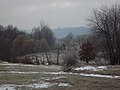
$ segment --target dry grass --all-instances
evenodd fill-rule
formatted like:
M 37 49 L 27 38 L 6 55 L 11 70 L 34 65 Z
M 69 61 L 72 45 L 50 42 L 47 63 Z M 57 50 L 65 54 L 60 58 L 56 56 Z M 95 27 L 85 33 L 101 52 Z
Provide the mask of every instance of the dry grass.
M 7 84 L 26 85 L 31 84 L 38 83 L 42 80 L 46 82 L 55 83 L 68 83 L 72 86 L 68 87 L 59 87 L 56 85 L 52 86 L 48 88 L 42 88 L 35 89 L 37 88 L 20 87 L 16 87 L 16 90 L 120 90 L 120 80 L 119 78 L 117 79 L 102 78 L 92 77 L 85 77 L 77 75 L 73 75 L 67 74 L 63 75 L 63 74 L 56 75 L 50 74 L 45 74 L 41 72 L 56 72 L 60 71 L 60 67 L 58 66 L 37 66 L 39 65 L 33 66 L 29 66 L 19 65 L 15 65 L 17 66 L 12 66 L 22 72 L 38 72 L 40 73 L 28 74 L 21 74 L 9 73 L 0 73 L 0 81 L 0 85 Z M 105 74 L 120 75 L 120 66 L 109 66 L 109 70 L 102 71 L 96 72 L 84 71 L 84 73 L 98 73 Z M 9 70 L 10 72 L 10 68 L 5 68 L 7 67 L 11 67 L 7 65 L 0 65 L 0 72 L 2 71 L 6 71 L 7 72 Z M 47 78 L 60 77 L 58 76 L 63 76 L 64 78 L 57 79 L 53 80 L 46 80 L 43 78 Z M 11 71 L 13 71 L 12 69 Z

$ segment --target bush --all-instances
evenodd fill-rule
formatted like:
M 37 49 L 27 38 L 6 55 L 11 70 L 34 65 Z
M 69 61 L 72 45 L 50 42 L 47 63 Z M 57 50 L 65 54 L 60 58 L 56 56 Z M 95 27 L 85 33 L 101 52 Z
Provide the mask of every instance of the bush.
M 65 58 L 64 56 L 63 69 L 65 71 L 70 71 L 74 65 L 75 66 L 77 63 L 77 56 L 76 55 L 78 54 L 72 53 L 68 54 L 67 54 Z
M 87 43 L 82 43 L 84 44 L 80 47 L 79 56 L 80 60 L 85 61 L 86 61 L 87 65 L 88 64 L 90 60 L 94 60 L 95 58 L 95 53 L 93 44 L 89 42 L 85 42 Z

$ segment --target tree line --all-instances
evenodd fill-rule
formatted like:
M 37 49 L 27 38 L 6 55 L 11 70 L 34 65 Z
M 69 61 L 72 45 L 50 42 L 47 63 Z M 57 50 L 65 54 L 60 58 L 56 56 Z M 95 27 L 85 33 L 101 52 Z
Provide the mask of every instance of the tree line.
M 47 62 L 49 64 L 53 63 L 59 65 L 61 61 L 60 58 L 61 54 L 63 54 L 62 57 L 63 61 L 65 65 L 69 66 L 73 65 L 73 61 L 75 63 L 74 57 L 76 57 L 77 53 L 74 53 L 74 55 L 70 55 L 73 54 L 71 51 L 75 51 L 77 52 L 79 44 L 82 42 L 78 41 L 74 38 L 73 37 L 72 33 L 69 34 L 65 37 L 61 39 L 57 39 L 55 38 L 53 33 L 51 29 L 44 23 L 40 23 L 40 25 L 32 29 L 32 33 L 27 33 L 19 30 L 18 28 L 11 25 L 6 26 L 0 25 L 0 58 L 1 60 L 16 63 L 21 63 L 30 64 L 34 64 L 32 59 L 31 58 L 32 55 L 35 59 L 35 63 L 38 64 L 44 64 Z M 50 61 L 49 51 L 50 52 L 55 52 L 56 56 L 56 63 Z M 37 54 L 40 54 L 43 53 L 43 58 L 45 55 L 46 60 L 47 58 L 46 62 L 44 60 L 40 62 L 40 60 Z M 71 56 L 75 56 L 70 58 L 72 59 L 73 57 L 73 60 L 65 60 Z
M 45 24 L 42 24 L 37 27 L 35 27 L 32 29 L 32 33 L 26 33 L 22 31 L 18 30 L 18 28 L 13 26 L 14 25 L 9 25 L 5 27 L 1 25 L 0 26 L 0 59 L 5 61 L 12 62 L 19 62 L 28 63 L 32 63 L 27 57 L 28 54 L 34 54 L 39 52 L 43 52 L 47 53 L 48 50 L 53 49 L 55 41 L 55 38 L 51 29 Z M 26 59 L 22 61 L 20 57 L 22 56 Z
M 96 61 L 97 58 L 100 57 L 99 59 L 100 61 L 103 57 L 105 61 L 109 62 L 109 64 L 114 65 L 120 65 L 120 5 L 116 4 L 114 4 L 114 5 L 110 7 L 106 6 L 106 5 L 99 9 L 94 9 L 92 15 L 88 19 L 88 23 L 91 30 L 91 34 L 82 35 L 75 37 L 74 37 L 72 33 L 69 34 L 65 37 L 60 39 L 56 39 L 52 31 L 49 27 L 48 25 L 43 22 L 38 25 L 39 26 L 33 28 L 31 33 L 27 33 L 19 30 L 18 28 L 11 25 L 6 26 L 0 25 L 0 59 L 5 61 L 12 62 L 18 62 L 23 63 L 34 64 L 32 60 L 34 59 L 35 59 L 35 63 L 40 64 L 44 64 L 46 63 L 51 64 L 55 64 L 59 65 L 61 61 L 62 62 L 64 62 L 62 64 L 67 67 L 70 67 L 80 63 L 81 61 L 85 61 L 88 65 L 90 61 Z M 56 56 L 56 59 L 52 58 L 56 60 L 56 63 L 52 62 L 51 58 L 50 54 L 52 51 L 53 56 Z M 43 59 L 39 58 L 39 53 L 43 55 Z M 31 60 L 30 56 L 33 56 Z M 62 60 L 61 58 L 62 55 Z

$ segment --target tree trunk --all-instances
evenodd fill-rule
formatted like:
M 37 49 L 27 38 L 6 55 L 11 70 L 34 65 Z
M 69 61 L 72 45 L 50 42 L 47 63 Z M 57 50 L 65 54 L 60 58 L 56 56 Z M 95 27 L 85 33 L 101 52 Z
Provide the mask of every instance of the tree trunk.
M 45 53 L 47 59 L 47 63 L 50 64 L 48 54 L 46 50 Z
M 59 59 L 60 49 L 58 49 L 57 54 L 57 65 L 59 65 Z

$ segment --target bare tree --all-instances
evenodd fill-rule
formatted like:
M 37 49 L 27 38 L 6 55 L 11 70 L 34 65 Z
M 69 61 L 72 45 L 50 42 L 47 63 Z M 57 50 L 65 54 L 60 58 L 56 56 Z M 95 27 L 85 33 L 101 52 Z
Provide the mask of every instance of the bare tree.
M 27 38 L 25 35 L 21 34 L 20 36 L 19 34 L 13 42 L 12 47 L 12 55 L 15 57 L 19 57 L 25 55 L 25 59 L 26 57 L 26 50 L 25 52 L 23 45 L 24 47 L 24 43 Z M 17 61 L 12 61 L 15 62 Z
M 59 63 L 60 51 L 62 48 L 62 44 L 58 39 L 55 44 L 55 47 L 57 51 L 56 55 L 57 53 L 57 59 L 56 62 L 57 60 L 57 65 L 59 65 Z
M 116 5 L 111 6 L 113 7 L 103 6 L 98 10 L 94 10 L 93 13 L 92 17 L 91 17 L 88 19 L 90 27 L 91 27 L 94 32 L 94 34 L 96 37 L 99 44 L 100 45 L 104 47 L 104 49 L 106 52 L 109 58 L 110 62 L 110 64 L 114 65 L 116 64 L 120 64 L 120 5 L 114 4 Z
M 80 46 L 82 46 L 84 43 L 89 42 L 93 42 L 94 38 L 95 37 L 91 34 L 87 34 L 83 35 L 78 35 L 75 39 L 74 41 Z
M 50 63 L 48 55 L 48 44 L 46 40 L 47 39 L 42 39 L 41 42 L 41 48 L 42 52 L 44 52 L 47 59 L 47 63 L 50 64 Z
M 18 31 L 17 27 L 12 26 L 14 25 L 9 25 L 6 27 L 5 27 L 1 25 L 0 26 L 0 58 L 3 60 L 9 61 L 9 63 L 12 57 L 11 52 L 12 43 L 13 41 L 16 37 L 18 33 Z
M 33 32 L 32 33 L 32 37 L 36 40 L 46 39 L 47 42 L 50 47 L 52 47 L 53 46 L 55 42 L 55 38 L 52 31 L 47 24 L 43 21 L 41 21 L 39 26 L 38 24 L 38 26 L 33 28 L 32 30 Z

